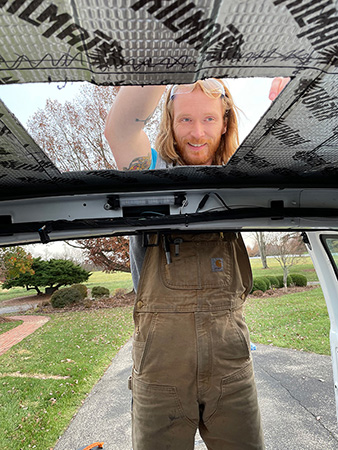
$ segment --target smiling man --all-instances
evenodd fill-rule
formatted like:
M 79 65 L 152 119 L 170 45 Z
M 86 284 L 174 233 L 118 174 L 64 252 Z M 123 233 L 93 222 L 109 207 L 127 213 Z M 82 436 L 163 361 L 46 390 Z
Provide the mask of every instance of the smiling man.
M 226 125 L 224 119 L 224 114 L 221 102 L 215 102 L 213 97 L 207 97 L 201 89 L 195 89 L 190 96 L 189 103 L 187 103 L 185 97 L 178 94 L 174 102 L 173 115 L 173 133 L 178 152 L 183 162 L 188 165 L 211 165 L 213 161 L 221 140 L 221 136 L 225 134 L 226 130 Z M 171 96 L 176 96 L 173 92 Z M 175 89 L 179 92 L 179 88 Z
M 221 80 L 209 79 L 190 85 L 175 85 L 168 91 L 164 110 L 156 145 L 157 152 L 150 148 L 150 143 L 142 128 L 150 118 L 165 88 L 157 86 L 137 87 L 122 87 L 108 116 L 105 134 L 112 149 L 118 168 L 128 170 L 155 168 L 158 152 L 161 160 L 165 161 L 169 165 L 197 165 L 226 164 L 238 146 L 238 127 L 235 107 L 230 93 Z
M 152 240 L 147 248 L 142 247 L 141 236 L 131 237 L 131 264 L 134 286 L 137 293 L 134 310 L 135 330 L 133 340 L 133 371 L 130 383 L 133 397 L 132 425 L 134 450 L 193 450 L 196 429 L 210 450 L 264 450 L 264 445 L 250 347 L 249 333 L 243 317 L 243 306 L 252 285 L 251 267 L 242 238 L 238 233 L 227 232 L 187 233 L 174 231 L 170 233 L 163 233 L 158 241 Z M 225 165 L 238 146 L 238 131 L 236 110 L 230 93 L 222 81 L 217 79 L 209 79 L 188 85 L 174 85 L 168 91 L 156 144 L 153 150 L 142 128 L 151 116 L 165 88 L 157 86 L 121 88 L 107 119 L 105 134 L 108 140 L 119 168 L 131 170 L 170 167 L 180 165 Z
M 236 113 L 231 94 L 220 80 L 209 79 L 190 85 L 174 85 L 168 93 L 165 110 L 156 145 L 161 157 L 169 163 L 185 165 L 200 165 L 225 164 L 238 146 L 238 131 Z

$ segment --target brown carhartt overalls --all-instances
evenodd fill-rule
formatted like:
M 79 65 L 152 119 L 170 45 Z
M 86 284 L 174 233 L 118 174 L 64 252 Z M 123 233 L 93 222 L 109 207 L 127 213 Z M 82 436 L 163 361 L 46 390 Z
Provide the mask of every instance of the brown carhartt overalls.
M 131 382 L 133 401 L 132 411 L 133 421 L 133 450 L 190 450 L 194 448 L 194 438 L 197 428 L 209 450 L 264 450 L 259 410 L 253 372 L 248 329 L 242 317 L 243 305 L 252 285 L 252 274 L 246 250 L 241 235 L 233 233 L 210 233 L 206 234 L 177 234 L 166 237 L 166 244 L 148 248 L 143 266 L 134 309 L 135 330 L 133 344 L 133 371 Z

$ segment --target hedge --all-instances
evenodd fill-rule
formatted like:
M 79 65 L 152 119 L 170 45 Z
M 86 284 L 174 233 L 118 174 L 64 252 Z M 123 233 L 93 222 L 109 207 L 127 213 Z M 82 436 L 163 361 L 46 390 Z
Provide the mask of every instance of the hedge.
M 263 277 L 257 277 L 253 279 L 253 285 L 251 293 L 255 291 L 259 290 L 263 292 L 271 288 L 284 288 L 283 279 L 283 275 L 271 276 L 268 275 Z M 287 285 L 288 287 L 293 285 L 305 287 L 307 284 L 307 279 L 305 275 L 299 274 L 290 274 L 287 278 Z
M 307 280 L 306 276 L 305 276 L 301 274 L 293 273 L 295 274 L 290 274 L 290 275 L 292 282 L 295 286 L 299 286 L 303 287 L 307 286 L 307 284 L 308 280 Z
M 263 277 L 258 277 L 253 279 L 253 286 L 251 292 L 251 293 L 255 291 L 259 290 L 263 292 L 264 292 L 268 289 L 267 284 Z
M 266 289 L 270 289 L 271 287 L 271 282 L 267 276 L 263 276 L 259 278 L 263 279 L 266 285 Z
M 283 275 L 277 275 L 276 277 L 278 281 L 278 287 L 283 289 L 284 285 Z M 290 287 L 292 284 L 292 280 L 289 274 L 287 277 L 287 287 Z
M 87 297 L 87 287 L 85 285 L 81 284 L 75 284 L 70 287 L 77 289 L 80 292 L 82 300 L 83 299 Z
M 272 288 L 278 288 L 279 286 L 279 282 L 276 276 L 269 275 L 268 274 L 265 278 L 269 279 L 271 287 Z
M 110 293 L 109 289 L 106 288 L 102 286 L 94 286 L 91 291 L 91 293 L 92 297 L 96 299 L 96 298 L 109 297 Z
M 61 289 L 53 293 L 51 297 L 51 303 L 54 308 L 62 308 L 68 305 L 73 304 L 82 300 L 82 296 L 80 292 L 77 288 L 71 287 L 67 288 Z

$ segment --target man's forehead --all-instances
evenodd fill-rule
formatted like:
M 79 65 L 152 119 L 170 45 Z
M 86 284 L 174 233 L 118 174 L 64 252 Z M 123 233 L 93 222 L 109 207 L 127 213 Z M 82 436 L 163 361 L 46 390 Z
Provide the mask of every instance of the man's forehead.
M 212 111 L 222 111 L 222 101 L 220 97 L 216 98 L 211 97 L 205 94 L 202 90 L 198 88 L 190 93 L 176 95 L 173 100 L 173 105 L 174 115 L 185 111 L 189 112 L 193 112 Z

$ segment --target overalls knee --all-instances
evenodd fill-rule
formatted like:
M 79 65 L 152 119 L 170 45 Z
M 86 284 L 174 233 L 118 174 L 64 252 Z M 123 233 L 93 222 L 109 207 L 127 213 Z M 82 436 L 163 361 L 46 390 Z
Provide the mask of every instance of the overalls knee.
M 209 450 L 260 450 L 264 449 L 256 390 L 253 373 L 248 330 L 242 316 L 244 301 L 251 288 L 252 280 L 251 268 L 241 236 L 234 233 L 211 233 L 207 234 L 176 234 L 164 237 L 159 246 L 148 247 L 143 266 L 134 309 L 133 372 L 132 376 L 133 410 L 133 450 L 190 450 L 194 448 L 194 438 L 197 428 Z

